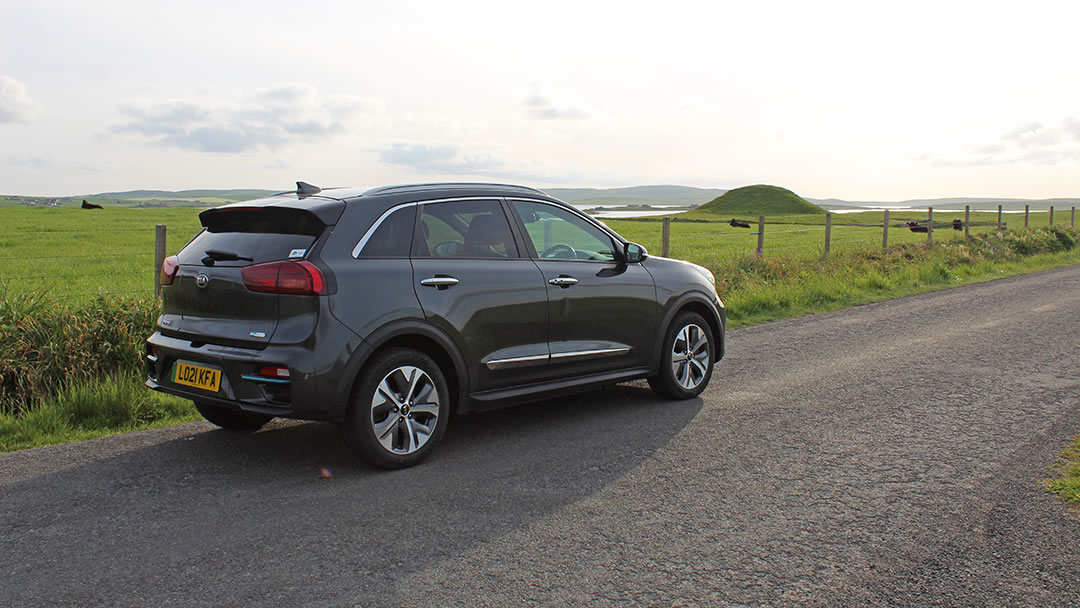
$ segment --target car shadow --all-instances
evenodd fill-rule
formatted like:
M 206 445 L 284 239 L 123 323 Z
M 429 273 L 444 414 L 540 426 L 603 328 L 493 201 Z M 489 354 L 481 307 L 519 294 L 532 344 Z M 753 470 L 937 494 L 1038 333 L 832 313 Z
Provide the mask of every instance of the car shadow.
M 265 586 L 293 591 L 273 596 L 285 606 L 312 601 L 311 577 L 324 582 L 318 588 L 325 601 L 343 600 L 385 604 L 403 575 L 419 571 L 497 537 L 521 529 L 607 487 L 674 439 L 703 409 L 701 399 L 674 402 L 658 399 L 643 383 L 631 383 L 581 395 L 455 418 L 442 444 L 425 463 L 400 471 L 378 471 L 354 460 L 344 450 L 334 425 L 275 421 L 257 433 L 235 433 L 197 423 L 174 429 L 175 438 L 95 459 L 94 441 L 74 446 L 70 453 L 86 462 L 5 485 L 0 517 L 8 531 L 36 550 L 16 560 L 0 551 L 0 564 L 26 583 L 10 600 L 18 600 L 23 592 L 35 598 L 93 597 L 90 583 L 65 573 L 73 570 L 72 555 L 95 573 L 95 589 L 107 584 L 111 594 L 135 590 L 151 605 L 182 589 L 210 603 L 241 586 L 249 598 L 264 599 Z M 151 567 L 157 584 L 148 590 L 142 582 Z M 193 591 L 188 583 L 197 572 L 199 587 Z

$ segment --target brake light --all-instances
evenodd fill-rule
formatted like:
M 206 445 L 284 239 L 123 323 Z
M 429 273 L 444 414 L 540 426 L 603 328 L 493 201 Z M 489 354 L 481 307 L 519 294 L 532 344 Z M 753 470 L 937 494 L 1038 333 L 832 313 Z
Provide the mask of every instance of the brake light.
M 321 270 L 313 264 L 305 260 L 297 261 L 281 261 L 247 266 L 240 271 L 246 289 L 257 292 L 302 295 L 321 295 L 326 293 L 325 278 Z
M 178 258 L 174 255 L 165 258 L 163 262 L 160 277 L 160 283 L 163 285 L 172 285 L 179 268 Z

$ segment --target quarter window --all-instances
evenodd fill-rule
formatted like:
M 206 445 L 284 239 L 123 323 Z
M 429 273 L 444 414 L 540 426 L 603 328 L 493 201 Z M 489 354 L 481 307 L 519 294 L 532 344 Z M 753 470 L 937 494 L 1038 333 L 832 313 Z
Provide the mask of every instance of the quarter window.
M 512 205 L 524 223 L 529 237 L 532 242 L 539 257 L 549 259 L 586 260 L 610 262 L 615 260 L 614 243 L 610 236 L 584 219 L 569 211 L 550 204 L 513 200 Z
M 408 206 L 395 211 L 385 218 L 372 234 L 357 257 L 363 258 L 380 257 L 408 257 L 413 235 L 416 206 Z

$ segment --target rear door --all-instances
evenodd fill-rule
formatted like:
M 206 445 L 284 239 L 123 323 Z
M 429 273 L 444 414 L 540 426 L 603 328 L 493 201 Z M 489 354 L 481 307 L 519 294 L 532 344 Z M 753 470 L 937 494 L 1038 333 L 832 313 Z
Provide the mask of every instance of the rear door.
M 278 327 L 283 311 L 291 318 L 300 318 L 301 323 L 314 325 L 317 304 L 314 299 L 248 291 L 240 273 L 248 265 L 280 260 L 303 258 L 325 226 L 315 215 L 304 210 L 275 207 L 251 207 L 215 210 L 201 214 L 205 229 L 177 254 L 179 269 L 172 284 L 163 289 L 163 313 L 160 323 L 163 334 L 197 341 L 259 348 L 270 341 Z M 287 306 L 281 306 L 280 298 L 291 298 Z
M 547 369 L 548 315 L 547 294 L 542 276 L 533 262 L 521 254 L 500 200 L 483 198 L 421 203 L 412 258 L 414 289 L 428 320 L 441 328 L 453 338 L 465 356 L 471 375 L 470 384 L 474 392 L 510 387 L 543 380 Z

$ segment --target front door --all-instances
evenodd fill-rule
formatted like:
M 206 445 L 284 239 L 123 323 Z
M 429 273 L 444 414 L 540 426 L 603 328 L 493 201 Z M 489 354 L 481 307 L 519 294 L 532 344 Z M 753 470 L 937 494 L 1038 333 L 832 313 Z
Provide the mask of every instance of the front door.
M 653 361 L 652 345 L 656 334 L 657 312 L 655 288 L 651 275 L 639 264 L 627 264 L 620 261 L 615 248 L 620 244 L 603 230 L 577 214 L 560 206 L 538 201 L 512 200 L 511 205 L 524 224 L 532 248 L 536 253 L 534 260 L 544 279 L 548 295 L 550 364 L 549 377 L 569 377 L 618 370 L 649 367 Z

